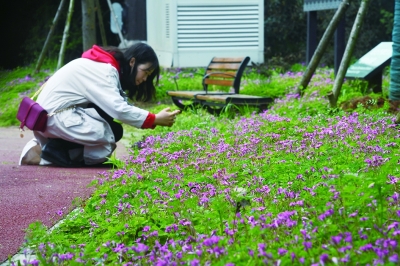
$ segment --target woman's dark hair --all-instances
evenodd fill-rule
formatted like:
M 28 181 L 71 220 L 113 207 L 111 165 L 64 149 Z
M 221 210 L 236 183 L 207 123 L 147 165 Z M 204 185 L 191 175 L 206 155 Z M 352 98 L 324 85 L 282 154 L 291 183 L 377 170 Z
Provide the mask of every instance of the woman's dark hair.
M 156 93 L 155 86 L 158 84 L 160 72 L 160 68 L 157 56 L 153 49 L 148 45 L 144 43 L 137 43 L 124 50 L 113 47 L 102 48 L 106 51 L 112 54 L 120 64 L 120 80 L 123 91 L 128 91 L 128 97 L 133 100 L 140 101 L 149 101 L 154 99 Z M 146 71 L 152 71 L 150 75 L 147 77 L 146 81 L 141 83 L 140 85 L 136 85 L 137 65 L 150 63 L 151 67 Z M 129 64 L 129 63 L 132 58 L 135 58 L 135 63 L 132 69 Z M 156 78 L 154 83 L 154 78 Z

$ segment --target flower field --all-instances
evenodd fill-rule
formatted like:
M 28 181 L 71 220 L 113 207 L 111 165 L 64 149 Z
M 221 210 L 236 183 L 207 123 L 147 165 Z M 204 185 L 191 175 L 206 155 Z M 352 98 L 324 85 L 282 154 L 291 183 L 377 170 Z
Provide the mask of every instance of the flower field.
M 399 190 L 400 168 L 400 130 L 394 123 L 394 116 L 381 110 L 366 110 L 361 106 L 351 113 L 327 111 L 327 101 L 320 95 L 327 85 L 324 80 L 315 82 L 308 95 L 302 98 L 288 91 L 267 112 L 238 115 L 234 118 L 210 116 L 201 110 L 181 113 L 174 128 L 158 129 L 146 133 L 140 145 L 132 145 L 131 155 L 126 161 L 118 162 L 118 168 L 100 173 L 92 183 L 97 189 L 88 201 L 75 200 L 76 209 L 68 215 L 62 207 L 56 215 L 65 217 L 62 224 L 50 231 L 39 223 L 31 224 L 27 234 L 26 247 L 33 248 L 37 259 L 26 263 L 33 265 L 289 265 L 398 265 L 400 248 L 400 199 Z

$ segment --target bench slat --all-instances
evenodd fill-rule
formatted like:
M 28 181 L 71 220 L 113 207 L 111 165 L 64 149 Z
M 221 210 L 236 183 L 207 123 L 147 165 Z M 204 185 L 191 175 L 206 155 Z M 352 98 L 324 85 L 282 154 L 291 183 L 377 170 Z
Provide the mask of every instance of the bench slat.
M 206 94 L 204 90 L 200 90 L 202 91 L 167 91 L 167 95 L 173 97 L 178 97 L 191 99 L 195 99 L 195 96 L 201 94 Z M 212 95 L 227 94 L 227 92 L 221 91 L 211 91 L 207 92 L 208 95 Z
M 213 58 L 212 62 L 228 62 L 241 63 L 243 61 L 244 57 L 227 58 L 226 58 L 217 57 Z
M 233 80 L 229 80 L 213 79 L 205 79 L 204 82 L 205 84 L 210 85 L 228 86 L 230 87 L 233 86 Z
M 229 95 L 211 95 L 201 94 L 203 95 L 198 95 L 197 94 L 196 99 L 200 100 L 209 101 L 223 102 L 224 104 L 226 101 L 227 97 L 231 96 Z
M 208 70 L 206 73 L 206 74 L 210 74 L 211 75 L 207 78 L 219 77 L 226 78 L 230 78 L 234 79 L 236 76 L 236 72 L 230 71 L 221 71 L 224 73 L 220 73 L 213 71 Z
M 240 66 L 240 64 L 235 64 L 237 63 L 232 64 L 222 63 L 211 63 L 208 67 L 208 69 L 215 69 L 224 70 L 222 69 L 229 70 L 237 70 Z
M 200 93 L 204 93 L 204 91 L 202 90 L 200 91 L 167 91 L 167 93 L 169 96 L 173 96 L 187 98 L 194 98 L 195 95 Z
M 229 94 L 217 95 L 203 94 L 199 94 L 195 96 L 196 98 L 196 99 L 208 101 L 216 101 L 225 102 L 228 98 L 243 99 L 264 99 L 265 97 L 251 95 L 237 94 Z

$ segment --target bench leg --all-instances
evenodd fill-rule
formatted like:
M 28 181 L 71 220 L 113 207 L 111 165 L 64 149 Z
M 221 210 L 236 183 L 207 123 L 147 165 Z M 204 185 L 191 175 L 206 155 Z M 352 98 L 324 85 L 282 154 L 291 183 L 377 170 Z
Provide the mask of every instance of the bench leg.
M 225 107 L 220 107 L 205 105 L 203 105 L 203 108 L 205 108 L 207 112 L 211 114 L 216 116 L 220 115 L 224 108 Z
M 259 107 L 259 113 L 261 113 L 265 111 L 266 110 L 268 110 L 268 105 L 266 104 L 261 104 Z
M 176 98 L 177 97 L 172 97 L 172 100 L 175 105 L 181 110 L 194 109 L 199 106 L 199 103 L 198 102 L 194 102 L 190 104 L 183 104 L 180 99 Z

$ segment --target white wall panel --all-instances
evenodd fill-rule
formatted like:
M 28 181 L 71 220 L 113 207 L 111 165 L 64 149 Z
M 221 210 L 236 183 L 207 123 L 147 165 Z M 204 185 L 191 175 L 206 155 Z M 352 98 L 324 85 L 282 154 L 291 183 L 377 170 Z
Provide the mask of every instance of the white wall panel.
M 248 0 L 244 1 L 234 0 L 147 0 L 147 29 L 148 37 L 147 41 L 157 52 L 161 65 L 167 67 L 203 67 L 207 65 L 213 56 L 235 57 L 240 56 L 250 56 L 252 62 L 264 63 L 264 15 L 263 0 Z

